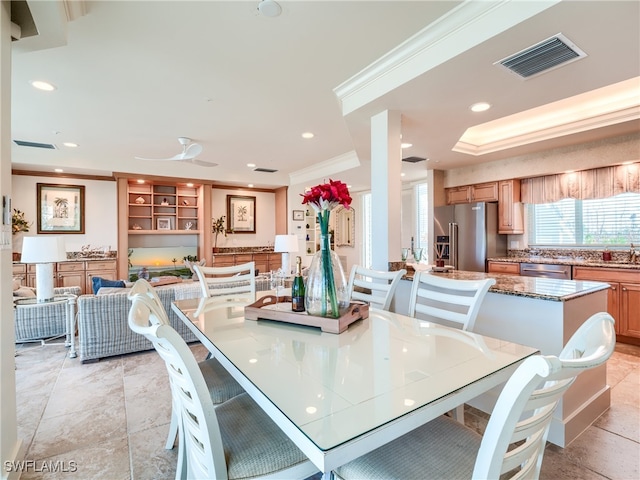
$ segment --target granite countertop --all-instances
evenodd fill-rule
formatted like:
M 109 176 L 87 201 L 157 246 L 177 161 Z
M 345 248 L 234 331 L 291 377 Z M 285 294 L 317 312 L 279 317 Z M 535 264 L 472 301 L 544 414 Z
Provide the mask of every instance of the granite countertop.
M 214 256 L 228 256 L 233 255 L 250 254 L 271 253 L 275 253 L 273 249 L 262 249 L 258 248 L 256 249 L 243 250 L 233 251 L 222 251 L 213 253 Z
M 609 288 L 609 284 L 603 282 L 564 280 L 534 277 L 527 277 L 511 275 L 452 270 L 443 273 L 435 272 L 430 273 L 447 278 L 466 280 L 475 280 L 489 278 L 493 278 L 497 281 L 488 291 L 494 293 L 552 301 L 563 302 Z M 413 280 L 413 271 L 402 278 L 408 280 Z M 429 267 L 425 265 L 425 270 Z
M 590 259 L 567 257 L 561 257 L 553 258 L 533 256 L 531 257 L 504 257 L 488 258 L 487 261 L 509 263 L 536 263 L 543 264 L 566 265 L 574 266 L 597 267 L 602 268 L 602 267 L 626 269 L 640 270 L 640 263 L 636 263 L 609 261 L 604 261 L 600 259 Z

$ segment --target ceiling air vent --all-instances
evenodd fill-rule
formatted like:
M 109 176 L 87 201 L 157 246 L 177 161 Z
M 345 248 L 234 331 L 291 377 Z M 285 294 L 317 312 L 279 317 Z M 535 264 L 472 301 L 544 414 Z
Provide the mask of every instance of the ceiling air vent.
M 14 143 L 19 146 L 48 149 L 56 149 L 56 146 L 52 144 L 44 143 L 33 142 L 17 140 L 13 140 Z
M 258 172 L 270 173 L 274 173 L 278 171 L 279 170 L 273 169 L 271 169 L 258 167 L 253 169 L 253 171 Z
M 586 53 L 581 50 L 562 34 L 558 34 L 550 38 L 495 63 L 493 65 L 499 65 L 522 78 L 526 79 L 577 60 L 587 56 Z
M 404 158 L 403 157 L 402 161 L 410 163 L 416 163 L 421 162 L 426 160 L 426 158 L 419 157 L 415 156 L 412 156 Z

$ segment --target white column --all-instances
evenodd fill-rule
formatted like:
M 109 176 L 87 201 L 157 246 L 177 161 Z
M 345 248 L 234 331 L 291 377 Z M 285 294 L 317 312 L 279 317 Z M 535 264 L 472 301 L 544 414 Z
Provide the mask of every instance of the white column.
M 2 396 L 0 403 L 0 463 L 2 467 L 0 478 L 18 478 L 15 472 L 8 474 L 5 470 L 5 463 L 22 459 L 21 442 L 17 435 L 17 424 L 15 388 L 14 329 L 11 293 L 12 279 L 11 275 L 12 255 L 11 245 L 7 244 L 0 249 L 0 294 L 2 298 L 0 302 L 0 389 Z M 3 0 L 0 4 L 0 195 L 10 198 L 11 194 L 11 31 L 10 13 L 11 2 Z M 2 225 L 3 233 L 11 239 L 11 225 Z
M 388 271 L 388 262 L 401 260 L 401 152 L 401 114 L 396 111 L 384 111 L 371 118 L 371 181 L 372 203 L 372 269 Z

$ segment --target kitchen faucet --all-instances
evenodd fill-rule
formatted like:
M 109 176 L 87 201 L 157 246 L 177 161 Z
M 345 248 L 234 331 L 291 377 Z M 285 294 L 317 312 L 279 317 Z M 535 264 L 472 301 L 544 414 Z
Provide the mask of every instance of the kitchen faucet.
M 639 258 L 640 260 L 640 251 L 636 250 L 633 243 L 632 242 L 630 246 L 629 259 L 630 263 L 636 263 Z

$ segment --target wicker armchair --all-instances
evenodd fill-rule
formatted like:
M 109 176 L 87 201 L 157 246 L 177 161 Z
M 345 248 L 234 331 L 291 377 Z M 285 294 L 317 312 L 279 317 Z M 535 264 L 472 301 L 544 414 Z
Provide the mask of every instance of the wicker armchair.
M 36 308 L 14 308 L 15 342 L 20 343 L 65 335 L 67 332 L 66 317 L 68 305 L 65 303 L 55 303 L 50 305 L 44 304 L 38 304 Z M 62 287 L 54 289 L 54 295 L 71 294 L 78 296 L 82 293 L 80 287 L 75 286 L 73 287 Z

